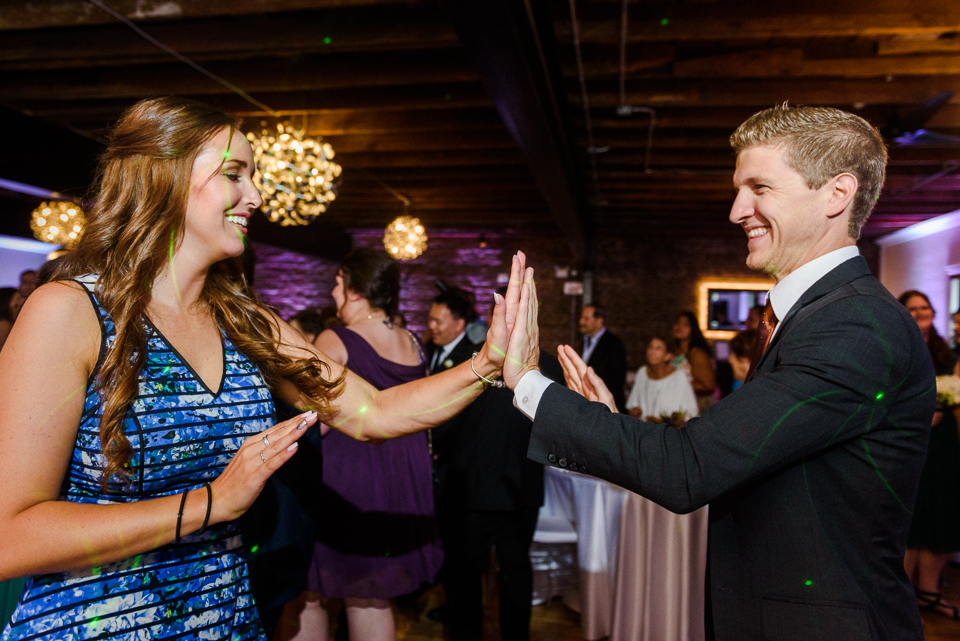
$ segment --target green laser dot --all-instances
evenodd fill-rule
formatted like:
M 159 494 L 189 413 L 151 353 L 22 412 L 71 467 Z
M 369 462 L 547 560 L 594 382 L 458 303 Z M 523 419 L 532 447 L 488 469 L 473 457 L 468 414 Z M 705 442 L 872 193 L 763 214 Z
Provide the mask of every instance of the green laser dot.
M 669 22 L 670 21 L 666 18 L 662 18 L 660 22 L 661 26 L 667 26 Z
M 331 38 L 329 37 L 324 37 L 323 42 L 325 44 L 330 44 L 331 42 Z
M 253 545 L 250 551 L 253 554 L 257 552 L 259 548 L 259 546 L 257 545 Z
M 452 95 L 448 93 L 444 95 L 444 99 L 446 100 L 450 100 L 452 97 Z
M 362 414 L 367 412 L 369 408 L 367 406 L 363 406 L 359 409 L 359 413 L 361 413 Z
M 875 397 L 875 400 L 878 401 L 882 400 L 884 396 L 884 393 L 882 392 L 878 392 Z
M 805 583 L 806 586 L 811 586 L 813 582 L 811 581 L 813 580 L 806 580 Z

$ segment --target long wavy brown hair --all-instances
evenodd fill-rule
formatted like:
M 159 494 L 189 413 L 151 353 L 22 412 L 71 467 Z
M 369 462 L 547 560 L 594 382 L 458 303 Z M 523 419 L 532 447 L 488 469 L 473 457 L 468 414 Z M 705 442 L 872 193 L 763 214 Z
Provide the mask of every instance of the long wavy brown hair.
M 116 339 L 104 358 L 94 382 L 104 398 L 99 432 L 104 460 L 102 479 L 105 488 L 115 476 L 125 481 L 132 476 L 129 466 L 134 451 L 122 428 L 129 409 L 139 390 L 139 374 L 146 362 L 147 348 L 146 311 L 154 281 L 181 242 L 194 160 L 205 144 L 225 129 L 238 130 L 242 122 L 202 103 L 175 97 L 143 100 L 127 110 L 114 126 L 107 149 L 101 156 L 87 229 L 77 247 L 58 266 L 53 278 L 65 279 L 88 273 L 99 273 L 96 296 L 116 325 Z M 278 352 L 279 326 L 267 319 L 253 297 L 239 258 L 217 262 L 209 269 L 200 301 L 207 304 L 234 346 L 256 364 L 268 385 L 272 387 L 284 378 L 296 386 L 305 404 L 329 419 L 333 413 L 331 401 L 340 393 L 343 377 L 331 381 L 329 365 L 314 358 L 294 360 Z

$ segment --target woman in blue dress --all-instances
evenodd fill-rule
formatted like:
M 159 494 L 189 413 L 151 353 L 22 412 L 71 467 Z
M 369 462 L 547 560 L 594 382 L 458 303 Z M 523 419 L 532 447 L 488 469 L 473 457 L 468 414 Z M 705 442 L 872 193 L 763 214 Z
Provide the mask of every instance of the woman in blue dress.
M 536 301 L 522 281 L 533 277 L 520 253 L 513 260 L 510 292 L 499 302 L 487 343 L 473 362 L 439 375 L 380 392 L 305 342 L 296 331 L 251 298 L 238 258 L 244 250 L 248 219 L 263 204 L 254 182 L 256 166 L 238 121 L 198 102 L 164 97 L 134 104 L 118 121 L 100 164 L 98 193 L 83 240 L 57 272 L 55 281 L 33 292 L 0 357 L 0 578 L 31 577 L 2 639 L 265 639 L 250 593 L 236 519 L 248 509 L 272 473 L 297 453 L 297 441 L 319 418 L 358 440 L 380 441 L 435 426 L 463 408 L 502 367 L 506 350 L 523 344 L 532 330 L 525 321 Z M 270 391 L 305 413 L 275 426 Z

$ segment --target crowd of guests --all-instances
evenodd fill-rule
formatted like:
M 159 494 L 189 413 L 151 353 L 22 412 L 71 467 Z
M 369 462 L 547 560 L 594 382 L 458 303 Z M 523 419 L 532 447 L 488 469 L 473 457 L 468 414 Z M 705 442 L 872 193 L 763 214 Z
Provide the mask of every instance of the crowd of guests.
M 360 249 L 343 258 L 331 289 L 336 310 L 298 313 L 287 322 L 258 299 L 242 263 L 248 219 L 261 205 L 251 150 L 235 119 L 190 99 L 160 98 L 138 102 L 119 119 L 100 163 L 98 194 L 84 239 L 46 274 L 23 272 L 19 285 L 0 294 L 0 485 L 0 536 L 14 542 L 0 559 L 0 578 L 30 576 L 1 639 L 141 638 L 327 639 L 338 615 L 338 633 L 352 640 L 394 640 L 393 600 L 414 598 L 438 580 L 448 600 L 442 613 L 453 641 L 481 639 L 483 624 L 481 577 L 493 548 L 499 565 L 500 631 L 505 639 L 529 638 L 533 578 L 528 554 L 543 497 L 543 465 L 527 460 L 531 421 L 515 410 L 512 391 L 539 359 L 540 378 L 587 388 L 545 352 L 536 357 L 537 324 L 522 322 L 538 302 L 522 252 L 513 257 L 508 289 L 496 294 L 484 324 L 472 293 L 444 284 L 428 310 L 428 338 L 410 333 L 399 315 L 400 267 L 383 252 Z M 725 393 L 714 352 L 691 312 L 680 312 L 669 331 L 656 331 L 645 345 L 645 360 L 627 394 L 627 346 L 609 328 L 610 314 L 594 301 L 580 314 L 581 356 L 594 390 L 608 389 L 607 408 L 667 426 L 645 426 L 677 440 L 697 431 L 684 423 L 704 413 Z M 943 565 L 960 547 L 960 441 L 956 399 L 942 402 L 934 418 L 904 565 L 922 609 L 960 619 L 960 611 L 939 592 Z M 938 376 L 957 374 L 957 356 L 932 326 L 934 311 L 926 294 L 909 290 L 899 300 L 916 322 Z M 765 312 L 753 309 L 745 329 L 730 342 L 729 369 L 736 382 L 748 381 L 762 342 Z M 292 547 L 247 535 L 245 527 L 279 524 L 290 512 L 287 501 L 315 509 L 290 533 Z M 315 482 L 299 483 L 288 474 L 298 465 L 321 471 Z M 258 510 L 273 510 L 275 518 L 248 518 Z M 700 421 L 722 413 L 722 404 Z M 287 546 L 306 555 L 284 555 Z

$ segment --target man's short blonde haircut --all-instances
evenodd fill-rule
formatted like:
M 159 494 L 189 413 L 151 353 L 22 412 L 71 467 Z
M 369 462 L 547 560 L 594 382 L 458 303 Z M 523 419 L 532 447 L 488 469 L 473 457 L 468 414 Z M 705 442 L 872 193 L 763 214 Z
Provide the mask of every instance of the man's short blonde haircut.
M 792 107 L 785 103 L 757 113 L 744 122 L 730 137 L 730 143 L 738 154 L 746 148 L 763 145 L 779 146 L 783 149 L 785 162 L 802 176 L 810 189 L 819 189 L 830 179 L 842 173 L 849 173 L 856 177 L 859 183 L 850 216 L 848 231 L 851 238 L 858 239 L 862 229 L 876 202 L 884 182 L 887 153 L 880 132 L 862 118 L 834 108 L 797 106 Z

